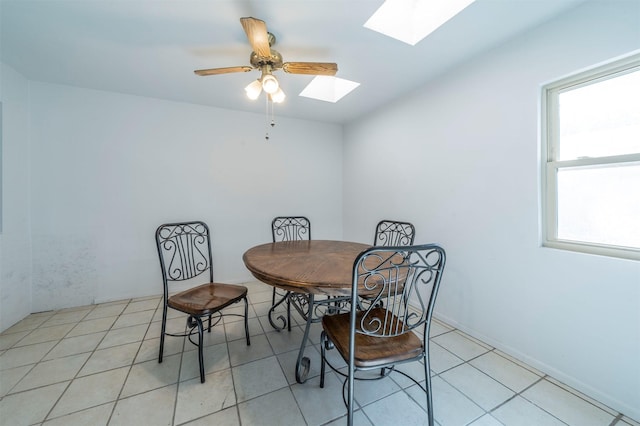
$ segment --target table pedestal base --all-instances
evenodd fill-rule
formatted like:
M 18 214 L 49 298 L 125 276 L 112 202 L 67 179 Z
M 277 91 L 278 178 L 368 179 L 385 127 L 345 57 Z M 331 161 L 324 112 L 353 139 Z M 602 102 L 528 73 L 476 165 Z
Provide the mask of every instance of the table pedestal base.
M 306 382 L 310 368 L 310 359 L 304 356 L 305 348 L 308 340 L 311 324 L 320 322 L 323 316 L 339 313 L 348 310 L 347 306 L 350 300 L 350 296 L 319 296 L 312 294 L 306 294 L 293 292 L 289 291 L 270 308 L 268 316 L 271 326 L 278 331 L 282 330 L 286 327 L 291 330 L 290 317 L 286 318 L 282 315 L 275 317 L 283 324 L 280 326 L 274 321 L 275 309 L 286 301 L 291 307 L 292 305 L 306 322 L 304 333 L 299 351 L 295 369 L 295 375 L 297 383 L 302 383 Z

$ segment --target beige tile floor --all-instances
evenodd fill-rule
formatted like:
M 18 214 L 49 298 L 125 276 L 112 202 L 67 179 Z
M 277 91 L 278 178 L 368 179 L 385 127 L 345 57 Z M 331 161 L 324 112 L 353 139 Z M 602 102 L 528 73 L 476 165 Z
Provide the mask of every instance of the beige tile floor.
M 345 408 L 342 402 L 342 380 L 333 372 L 328 373 L 324 390 L 319 388 L 319 324 L 314 325 L 306 352 L 313 362 L 309 380 L 303 384 L 296 384 L 293 369 L 303 331 L 300 318 L 290 332 L 275 332 L 265 318 L 270 304 L 271 288 L 258 282 L 249 282 L 251 347 L 245 345 L 241 317 L 228 317 L 207 336 L 205 352 L 206 383 L 200 384 L 196 348 L 181 338 L 167 338 L 163 364 L 157 362 L 161 313 L 161 297 L 152 297 L 32 314 L 0 335 L 0 424 L 5 425 L 236 425 L 345 425 Z M 436 320 L 431 333 L 431 352 L 435 419 L 440 426 L 466 425 L 481 426 L 505 425 L 640 426 L 640 424 L 565 386 L 552 378 Z M 356 400 L 360 408 L 355 415 L 357 425 L 425 425 L 424 392 L 401 375 L 395 374 L 378 381 L 356 383 Z M 184 327 L 184 318 L 174 313 L 169 322 L 171 327 Z M 421 364 L 404 365 L 403 370 L 421 375 Z

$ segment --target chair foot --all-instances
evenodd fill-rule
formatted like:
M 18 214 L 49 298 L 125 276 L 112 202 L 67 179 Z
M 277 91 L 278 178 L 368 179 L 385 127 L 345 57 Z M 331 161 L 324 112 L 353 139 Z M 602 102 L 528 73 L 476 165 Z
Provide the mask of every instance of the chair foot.
M 250 346 L 250 336 L 248 322 L 248 301 L 246 297 L 244 298 L 245 308 L 244 322 L 245 328 L 245 334 L 246 338 L 247 346 Z M 274 289 L 274 298 L 275 296 L 275 287 Z
M 203 353 L 204 327 L 201 318 L 196 316 L 188 316 L 188 322 L 191 327 L 196 326 L 198 329 L 198 350 L 199 364 L 200 376 L 201 384 L 205 382 L 204 360 Z
M 159 354 L 158 357 L 158 363 L 162 363 L 163 359 L 164 340 L 164 332 L 160 340 Z

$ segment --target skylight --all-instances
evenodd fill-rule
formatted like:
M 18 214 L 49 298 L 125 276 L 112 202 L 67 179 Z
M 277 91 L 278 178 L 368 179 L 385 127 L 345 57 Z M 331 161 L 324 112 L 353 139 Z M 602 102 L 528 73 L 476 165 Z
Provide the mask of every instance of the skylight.
M 473 2 L 475 0 L 386 0 L 364 25 L 365 27 L 401 41 L 413 46 L 438 28 Z
M 321 76 L 319 75 L 314 78 L 305 88 L 300 94 L 300 96 L 311 98 L 334 103 L 336 102 L 360 85 L 360 83 L 331 76 Z

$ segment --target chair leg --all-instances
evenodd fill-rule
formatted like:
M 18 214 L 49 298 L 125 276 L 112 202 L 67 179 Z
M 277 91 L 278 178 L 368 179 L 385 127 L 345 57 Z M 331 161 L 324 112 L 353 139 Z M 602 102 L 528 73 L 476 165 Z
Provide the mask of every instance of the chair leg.
M 430 363 L 427 354 L 424 359 L 425 373 L 425 384 L 427 404 L 428 416 L 428 426 L 434 426 L 433 404 L 432 393 L 432 384 L 430 372 Z M 428 352 L 428 345 L 426 349 Z
M 248 321 L 248 301 L 246 296 L 245 295 L 244 302 L 245 306 L 244 323 L 245 327 L 245 331 L 247 346 L 250 346 L 250 339 Z
M 355 372 L 353 366 L 354 365 L 350 365 L 348 375 L 348 398 L 347 402 L 348 416 L 347 422 L 348 426 L 353 426 L 353 418 L 354 412 L 353 408 L 354 400 L 354 376 Z
M 289 298 L 287 296 L 287 318 L 288 330 L 290 333 L 291 329 L 291 303 Z M 290 294 L 289 292 L 288 294 Z
M 201 384 L 205 382 L 204 366 L 203 351 L 203 337 L 204 329 L 201 317 L 190 316 L 189 319 L 190 326 L 193 326 L 193 321 L 198 328 L 198 350 L 199 364 Z
M 159 350 L 159 354 L 158 363 L 162 363 L 163 359 L 163 355 L 164 341 L 166 329 L 167 307 L 166 303 L 164 303 L 163 310 L 163 314 L 161 328 L 160 345 Z
M 325 331 L 323 330 L 321 333 L 321 365 L 320 384 L 320 388 L 324 388 L 325 370 L 326 367 L 325 364 L 326 347 L 325 346 L 327 338 Z

